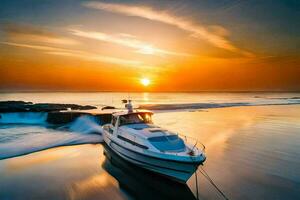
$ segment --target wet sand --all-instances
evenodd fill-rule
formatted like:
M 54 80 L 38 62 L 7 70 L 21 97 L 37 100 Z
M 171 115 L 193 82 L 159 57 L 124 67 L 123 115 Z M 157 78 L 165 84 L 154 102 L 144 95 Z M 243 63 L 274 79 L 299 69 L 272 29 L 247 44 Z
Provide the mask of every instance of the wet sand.
M 154 122 L 162 126 L 197 138 L 206 145 L 207 160 L 205 163 L 204 168 L 227 195 L 231 199 L 300 199 L 300 173 L 299 169 L 300 163 L 300 106 L 265 106 L 225 108 L 203 110 L 195 112 L 184 112 L 162 113 L 156 114 Z M 195 199 L 191 191 L 195 192 L 195 177 L 191 178 L 188 183 L 189 188 L 173 183 L 153 174 L 135 167 L 118 158 L 102 145 L 83 145 L 60 147 L 38 152 L 24 156 L 0 160 L 0 199 L 114 199 L 166 199 L 178 197 L 178 199 Z M 201 199 L 221 199 L 214 189 L 200 174 L 199 190 Z M 102 153 L 107 152 L 108 158 Z

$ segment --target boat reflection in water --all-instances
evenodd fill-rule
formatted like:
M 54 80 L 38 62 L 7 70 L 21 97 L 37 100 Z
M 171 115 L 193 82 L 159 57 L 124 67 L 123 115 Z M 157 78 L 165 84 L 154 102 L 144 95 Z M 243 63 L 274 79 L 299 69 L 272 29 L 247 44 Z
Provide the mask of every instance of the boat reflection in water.
M 138 199 L 177 199 L 196 199 L 194 195 L 188 186 L 188 185 L 176 182 L 162 176 L 158 175 L 153 172 L 146 170 L 135 165 L 125 160 L 115 153 L 104 143 L 104 153 L 106 158 L 102 165 L 105 170 L 115 178 L 116 178 L 119 183 L 120 188 L 122 189 L 131 196 Z

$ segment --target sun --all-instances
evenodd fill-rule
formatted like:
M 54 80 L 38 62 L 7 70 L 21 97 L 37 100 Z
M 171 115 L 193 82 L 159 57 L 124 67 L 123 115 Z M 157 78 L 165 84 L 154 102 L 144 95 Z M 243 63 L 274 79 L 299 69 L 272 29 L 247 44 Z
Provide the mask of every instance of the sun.
M 149 86 L 151 82 L 148 78 L 142 78 L 140 81 L 140 83 L 144 86 Z

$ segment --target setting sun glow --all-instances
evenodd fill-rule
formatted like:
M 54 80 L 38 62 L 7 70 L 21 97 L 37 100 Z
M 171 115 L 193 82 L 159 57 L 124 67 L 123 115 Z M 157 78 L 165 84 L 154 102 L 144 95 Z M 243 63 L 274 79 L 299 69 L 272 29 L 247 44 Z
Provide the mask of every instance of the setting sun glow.
M 22 1 L 14 0 L 5 1 L 1 0 L 0 17 L 0 96 L 2 91 L 70 91 L 163 92 L 234 91 L 300 91 L 300 37 L 299 16 L 299 0 L 281 1 L 258 1 L 260 6 L 248 1 L 182 1 L 178 3 L 174 1 L 135 1 L 131 0 L 123 1 L 92 0 L 54 1 L 45 5 L 42 1 L 28 0 L 24 8 Z M 230 7 L 230 12 L 225 9 Z
M 149 79 L 147 78 L 142 78 L 140 81 L 143 86 L 147 86 L 151 83 Z

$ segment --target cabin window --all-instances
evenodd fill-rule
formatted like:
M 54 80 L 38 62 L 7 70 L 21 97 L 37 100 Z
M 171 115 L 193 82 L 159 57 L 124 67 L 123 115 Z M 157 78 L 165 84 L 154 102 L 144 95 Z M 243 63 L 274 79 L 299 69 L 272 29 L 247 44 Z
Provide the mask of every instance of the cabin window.
M 152 114 L 150 113 L 131 113 L 133 114 L 129 114 L 121 116 L 120 117 L 120 126 L 123 125 L 131 124 L 148 123 L 152 123 Z
M 176 135 L 165 135 L 167 136 L 162 136 L 152 137 L 148 139 L 152 145 L 156 148 L 161 151 L 174 151 L 178 152 L 186 150 L 185 149 L 185 145 L 182 139 Z
M 109 126 L 109 130 L 108 130 L 110 134 L 113 134 L 114 131 L 111 126 L 110 128 Z
M 135 146 L 137 146 L 144 149 L 148 149 L 148 147 L 135 142 L 129 139 L 119 135 L 117 137 L 122 140 L 127 142 Z
M 115 126 L 117 121 L 117 118 L 116 117 L 112 117 L 112 125 Z

